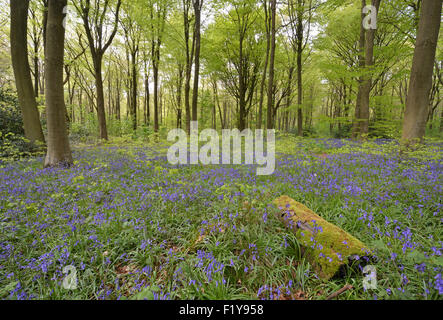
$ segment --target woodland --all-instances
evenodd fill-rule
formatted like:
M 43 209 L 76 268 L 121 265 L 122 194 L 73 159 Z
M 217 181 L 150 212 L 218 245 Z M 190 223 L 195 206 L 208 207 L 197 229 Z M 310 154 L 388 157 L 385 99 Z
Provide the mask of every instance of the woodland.
M 0 0 L 0 299 L 151 300 L 441 300 L 443 293 L 442 181 L 443 167 L 443 73 L 442 0 L 27 0 Z M 169 163 L 166 155 L 172 143 L 167 133 L 178 128 L 190 135 L 193 122 L 198 122 L 199 130 L 272 130 L 275 134 L 275 171 L 270 176 L 257 176 L 257 165 L 186 165 Z

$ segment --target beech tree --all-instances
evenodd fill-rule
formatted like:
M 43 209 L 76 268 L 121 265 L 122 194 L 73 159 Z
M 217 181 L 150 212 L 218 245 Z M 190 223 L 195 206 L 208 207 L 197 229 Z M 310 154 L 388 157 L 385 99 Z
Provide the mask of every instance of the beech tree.
M 107 32 L 107 26 L 105 21 L 109 18 L 109 12 L 113 3 L 109 0 L 106 0 L 101 3 L 95 2 L 95 5 L 91 5 L 91 0 L 80 0 L 80 2 L 73 1 L 74 5 L 83 22 L 84 29 L 87 37 L 94 68 L 94 74 L 97 94 L 96 95 L 96 102 L 100 136 L 101 139 L 108 140 L 108 135 L 106 121 L 103 83 L 102 68 L 103 56 L 111 44 L 117 32 L 119 17 L 119 13 L 121 5 L 121 0 L 117 0 L 113 16 L 112 30 L 107 40 L 105 39 Z
M 360 41 L 360 49 L 364 49 L 364 61 L 364 65 L 365 73 L 361 80 L 358 95 L 360 100 L 358 106 L 358 136 L 362 138 L 369 133 L 370 104 L 370 95 L 372 87 L 372 83 L 371 68 L 374 63 L 374 42 L 376 30 L 375 28 L 371 28 L 365 31 L 364 40 L 364 48 L 361 47 L 362 43 Z M 371 13 L 376 19 L 379 9 L 381 0 L 373 0 L 372 5 L 377 12 Z M 363 9 L 365 6 L 365 1 L 362 1 Z M 366 18 L 363 14 L 362 18 Z M 362 28 L 364 28 L 363 24 L 362 20 Z
M 267 121 L 267 129 L 274 129 L 275 124 L 274 121 L 274 106 L 275 102 L 274 97 L 274 84 L 275 62 L 276 40 L 276 9 L 277 5 L 276 0 L 271 0 L 271 39 L 270 46 L 269 69 L 268 92 L 268 98 Z
M 420 0 L 352 0 L 259 0 L 136 0 L 127 3 L 120 0 L 79 0 L 72 3 L 82 21 L 67 24 L 64 88 L 69 127 L 76 134 L 92 135 L 99 129 L 101 139 L 111 135 L 125 135 L 144 124 L 133 136 L 150 134 L 161 127 L 182 126 L 189 131 L 190 120 L 199 120 L 201 127 L 226 128 L 274 128 L 301 135 L 315 135 L 325 131 L 335 138 L 365 137 L 400 138 L 402 133 L 408 134 L 420 127 L 422 138 L 425 126 L 429 124 L 429 135 L 437 135 L 442 113 L 442 50 L 428 50 L 438 37 L 435 31 L 419 34 L 426 25 L 420 15 L 431 5 Z M 0 83 L 8 91 L 13 78 L 12 65 L 2 62 L 14 60 L 14 66 L 25 70 L 28 58 L 30 70 L 17 72 L 17 86 L 21 107 L 24 87 L 31 97 L 42 91 L 46 72 L 43 57 L 47 30 L 48 0 L 12 2 L 13 7 L 0 5 Z M 8 12 L 21 6 L 23 14 L 14 22 L 23 24 L 28 3 L 28 39 L 29 55 L 26 59 L 26 36 L 22 36 L 22 51 L 10 46 L 9 21 L 17 16 Z M 369 29 L 362 24 L 376 11 L 362 11 L 368 4 L 379 8 L 377 29 Z M 26 126 L 28 113 L 23 111 Z M 432 79 L 430 93 L 428 88 L 431 75 Z M 7 4 L 12 0 L 0 0 Z
M 191 3 L 192 0 L 182 0 L 183 4 L 183 16 L 184 36 L 186 57 L 185 66 L 185 82 L 184 86 L 185 94 L 185 112 L 186 131 L 190 134 L 191 111 L 190 100 L 189 102 L 191 89 L 190 83 L 191 81 L 192 67 L 194 59 L 195 47 L 195 33 L 193 33 L 193 38 L 190 44 L 191 26 L 191 21 L 193 18 L 190 13 Z
M 33 142 L 38 141 L 43 142 L 45 141 L 40 121 L 31 75 L 31 71 L 28 58 L 27 31 L 28 14 L 29 6 L 29 0 L 10 0 L 10 17 L 11 25 L 10 32 L 11 54 L 12 63 L 17 91 L 20 108 L 22 113 L 25 135 L 26 138 Z
M 296 54 L 297 66 L 297 121 L 298 134 L 299 136 L 303 136 L 303 54 L 307 46 L 310 35 L 312 18 L 314 7 L 319 5 L 311 0 L 288 0 L 288 9 L 290 33 L 290 39 L 293 50 Z
M 360 33 L 359 44 L 358 67 L 361 69 L 363 69 L 365 65 L 365 55 L 366 31 L 363 22 L 365 18 L 365 13 L 364 15 L 363 9 L 366 5 L 366 0 L 362 0 L 361 10 Z M 362 76 L 360 76 L 358 81 L 359 83 L 359 87 L 357 96 L 356 101 L 355 116 L 353 124 L 352 135 L 355 140 L 360 132 L 360 128 L 361 110 L 362 92 L 362 88 L 364 80 Z
M 133 18 L 134 10 L 134 6 L 131 4 L 127 4 L 124 8 L 124 15 L 121 19 L 120 23 L 123 29 L 126 49 L 129 55 L 128 63 L 130 66 L 128 71 L 130 86 L 130 100 L 129 113 L 131 114 L 133 126 L 133 130 L 137 131 L 137 112 L 138 106 L 137 102 L 138 88 L 138 58 L 140 49 L 141 33 L 141 29 L 137 21 Z
M 208 31 L 209 36 L 211 39 L 206 48 L 208 57 L 208 68 L 219 76 L 226 89 L 235 99 L 237 106 L 237 127 L 241 131 L 247 128 L 248 117 L 252 109 L 255 92 L 258 84 L 260 68 L 262 64 L 262 50 L 257 34 L 261 31 L 258 11 L 252 1 L 231 1 L 232 8 L 226 15 L 228 22 L 220 17 L 215 22 Z M 218 33 L 218 30 L 223 28 L 225 33 L 222 38 Z
M 195 60 L 194 79 L 194 83 L 192 103 L 192 121 L 198 121 L 198 99 L 199 85 L 200 63 L 201 39 L 201 13 L 203 4 L 203 0 L 193 0 L 194 4 L 195 23 L 194 27 L 195 41 Z
M 49 0 L 48 5 L 48 10 L 46 42 L 45 69 L 46 68 L 45 86 L 46 108 L 48 136 L 48 143 L 47 153 L 45 161 L 45 167 L 64 166 L 70 166 L 73 162 L 68 136 L 66 117 L 66 107 L 64 97 L 63 79 L 64 55 L 65 29 L 63 25 L 64 13 L 64 9 L 67 4 L 67 0 Z
M 266 33 L 266 47 L 265 58 L 262 77 L 260 87 L 260 94 L 258 110 L 257 129 L 261 129 L 263 120 L 263 111 L 264 97 L 267 75 L 269 60 L 271 41 L 271 15 L 269 12 L 268 0 L 262 0 L 264 16 L 264 21 Z
M 151 59 L 153 72 L 154 90 L 153 94 L 154 96 L 154 131 L 158 132 L 160 127 L 159 120 L 159 113 L 160 101 L 159 87 L 160 81 L 159 77 L 160 67 L 161 49 L 163 42 L 166 20 L 167 11 L 169 4 L 167 1 L 150 0 L 146 3 L 143 3 L 144 7 L 146 5 L 149 16 L 147 29 L 150 34 L 151 48 Z
M 406 107 L 403 125 L 403 130 L 402 139 L 407 142 L 413 142 L 413 140 L 423 140 L 426 130 L 426 125 L 429 113 L 430 96 L 436 51 L 441 22 L 442 0 L 436 0 L 432 1 L 422 1 L 421 10 L 415 49 L 409 86 L 409 90 L 406 102 Z

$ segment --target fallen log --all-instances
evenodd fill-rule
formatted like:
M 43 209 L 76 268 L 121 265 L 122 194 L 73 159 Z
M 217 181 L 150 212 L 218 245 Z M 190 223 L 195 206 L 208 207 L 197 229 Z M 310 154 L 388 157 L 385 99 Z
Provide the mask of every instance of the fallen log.
M 284 224 L 294 232 L 302 247 L 305 256 L 314 268 L 318 276 L 325 280 L 336 278 L 343 277 L 352 270 L 358 271 L 358 266 L 363 266 L 374 260 L 372 251 L 366 245 L 356 238 L 340 228 L 322 218 L 318 215 L 302 204 L 286 196 L 282 196 L 273 202 L 279 208 L 278 217 Z

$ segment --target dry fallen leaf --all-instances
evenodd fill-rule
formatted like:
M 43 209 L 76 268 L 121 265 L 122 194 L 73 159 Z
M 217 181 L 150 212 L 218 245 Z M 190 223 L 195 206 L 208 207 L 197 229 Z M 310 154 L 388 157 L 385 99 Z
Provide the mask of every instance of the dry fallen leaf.
M 129 265 L 125 266 L 118 266 L 116 270 L 119 275 L 128 275 L 126 274 L 132 273 L 136 270 L 136 266 L 134 265 Z

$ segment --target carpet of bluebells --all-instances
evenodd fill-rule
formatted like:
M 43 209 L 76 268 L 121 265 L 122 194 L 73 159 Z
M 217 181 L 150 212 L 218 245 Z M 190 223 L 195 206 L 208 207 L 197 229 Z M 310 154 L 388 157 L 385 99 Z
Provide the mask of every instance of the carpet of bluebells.
M 67 169 L 42 169 L 42 159 L 15 161 L 0 161 L 0 299 L 9 299 L 324 299 L 348 283 L 354 288 L 342 294 L 338 299 L 443 299 L 442 168 L 443 143 L 429 143 L 423 148 L 412 153 L 400 153 L 396 142 L 382 140 L 360 144 L 342 140 L 301 140 L 283 136 L 277 143 L 278 158 L 274 175 L 258 177 L 254 166 L 174 166 L 167 164 L 165 144 L 127 146 L 105 145 L 74 148 L 75 165 Z M 296 237 L 278 221 L 271 201 L 282 195 L 287 195 L 304 204 L 329 221 L 341 227 L 364 242 L 376 253 L 377 289 L 364 290 L 362 274 L 326 282 L 321 280 L 303 255 Z M 76 289 L 65 289 L 64 282 L 67 276 L 76 276 Z

